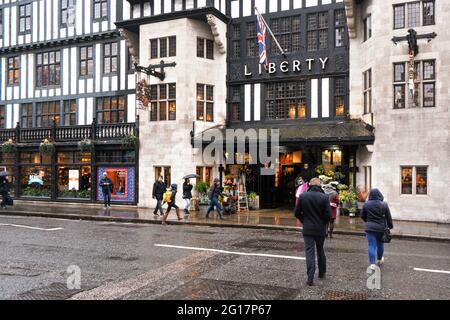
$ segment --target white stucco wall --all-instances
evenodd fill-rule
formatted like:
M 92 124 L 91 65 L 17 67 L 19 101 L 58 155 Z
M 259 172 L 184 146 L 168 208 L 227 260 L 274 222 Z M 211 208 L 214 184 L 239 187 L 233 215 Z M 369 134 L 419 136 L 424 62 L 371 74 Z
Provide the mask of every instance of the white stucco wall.
M 195 155 L 191 146 L 190 132 L 196 119 L 196 91 L 197 83 L 214 85 L 214 123 L 196 121 L 195 128 L 196 134 L 209 127 L 224 123 L 226 115 L 226 54 L 221 54 L 215 44 L 214 60 L 197 57 L 197 37 L 214 40 L 210 27 L 207 23 L 196 20 L 183 18 L 175 20 L 144 25 L 140 26 L 140 64 L 143 65 L 159 63 L 160 60 L 177 63 L 175 68 L 166 68 L 166 78 L 163 83 L 158 78 L 151 77 L 151 84 L 168 83 L 176 83 L 176 100 L 177 104 L 176 121 L 165 121 L 149 122 L 150 113 L 146 110 L 139 110 L 140 120 L 140 126 L 139 203 L 139 207 L 155 207 L 155 202 L 151 196 L 152 188 L 155 178 L 154 166 L 171 166 L 171 173 L 172 183 L 177 183 L 179 188 L 177 202 L 181 204 L 181 197 L 182 177 L 187 174 L 195 173 L 196 166 L 204 166 L 200 154 Z M 177 56 L 172 57 L 150 60 L 150 39 L 163 37 L 176 35 L 177 49 Z M 226 24 L 217 19 L 215 19 L 225 44 Z M 216 168 L 213 176 L 219 176 Z
M 350 110 L 352 117 L 357 118 L 363 117 L 363 72 L 372 68 L 372 106 L 376 140 L 371 154 L 364 147 L 358 151 L 358 165 L 360 169 L 358 185 L 364 185 L 364 176 L 361 171 L 364 165 L 372 165 L 372 185 L 382 191 L 390 205 L 393 217 L 397 219 L 450 222 L 450 203 L 448 199 L 450 195 L 448 186 L 450 167 L 450 116 L 449 112 L 450 98 L 450 40 L 448 12 L 450 12 L 450 1 L 436 0 L 436 25 L 414 28 L 418 34 L 436 32 L 438 36 L 428 44 L 426 40 L 418 40 L 419 53 L 415 60 L 436 59 L 436 107 L 397 110 L 393 110 L 393 63 L 408 61 L 408 42 L 400 42 L 397 46 L 390 40 L 395 36 L 406 36 L 408 28 L 393 30 L 393 4 L 406 2 L 404 0 L 376 1 L 372 0 L 356 6 L 356 21 L 357 37 L 350 40 Z M 423 196 L 419 195 L 401 195 L 401 186 L 400 169 L 402 165 L 428 166 L 428 194 Z M 372 38 L 363 43 L 362 19 L 370 13 L 372 17 Z

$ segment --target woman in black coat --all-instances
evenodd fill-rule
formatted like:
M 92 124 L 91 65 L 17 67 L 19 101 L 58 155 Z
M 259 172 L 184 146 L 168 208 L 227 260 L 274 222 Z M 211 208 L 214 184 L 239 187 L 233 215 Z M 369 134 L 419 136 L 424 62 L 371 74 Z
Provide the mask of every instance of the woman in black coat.
M 2 196 L 2 200 L 0 204 L 1 206 L 1 208 L 6 209 L 7 207 L 7 203 L 9 190 L 8 183 L 7 179 L 4 177 L 0 177 L 0 195 Z
M 186 215 L 188 215 L 190 214 L 189 210 L 190 204 L 190 202 L 192 198 L 192 193 L 193 185 L 191 184 L 189 179 L 185 179 L 185 181 L 183 184 L 183 198 L 185 202 L 185 206 L 184 211 Z
M 371 269 L 375 269 L 376 259 L 378 266 L 382 264 L 384 260 L 383 253 L 384 255 L 384 244 L 381 240 L 384 232 L 386 228 L 393 229 L 393 224 L 391 215 L 388 204 L 384 202 L 384 198 L 381 192 L 377 189 L 371 189 L 368 200 L 364 205 L 361 213 L 361 217 L 365 222 L 365 230 L 368 241 L 368 251 L 370 266 Z

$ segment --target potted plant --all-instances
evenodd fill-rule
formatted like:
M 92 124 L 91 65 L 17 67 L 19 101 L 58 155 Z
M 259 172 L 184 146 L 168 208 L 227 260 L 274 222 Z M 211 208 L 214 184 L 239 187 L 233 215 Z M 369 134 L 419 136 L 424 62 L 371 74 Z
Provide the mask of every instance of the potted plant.
M 78 144 L 79 150 L 82 152 L 90 152 L 94 151 L 95 147 L 94 142 L 90 139 L 84 139 L 78 142 Z
M 51 155 L 55 151 L 55 147 L 54 144 L 47 139 L 45 139 L 40 145 L 39 150 L 42 155 Z
M 256 192 L 252 192 L 248 194 L 249 204 L 249 208 L 256 210 L 260 209 L 259 208 L 259 197 Z
M 12 139 L 9 139 L 9 140 L 3 143 L 1 147 L 1 151 L 4 153 L 13 153 L 17 151 L 17 147 L 15 143 L 14 143 Z
M 138 145 L 139 141 L 137 136 L 133 134 L 129 134 L 123 138 L 122 141 L 122 146 L 129 147 L 138 147 Z
M 199 205 L 207 205 L 209 204 L 209 200 L 207 194 L 208 188 L 209 190 L 209 186 L 206 182 L 200 181 L 195 185 L 194 189 L 198 194 L 199 201 Z
M 354 216 L 354 214 L 357 210 L 357 201 L 358 197 L 357 193 L 353 188 L 349 188 L 345 185 L 346 188 L 341 187 L 340 191 L 339 192 L 339 198 L 342 204 L 342 208 L 348 210 L 350 216 Z

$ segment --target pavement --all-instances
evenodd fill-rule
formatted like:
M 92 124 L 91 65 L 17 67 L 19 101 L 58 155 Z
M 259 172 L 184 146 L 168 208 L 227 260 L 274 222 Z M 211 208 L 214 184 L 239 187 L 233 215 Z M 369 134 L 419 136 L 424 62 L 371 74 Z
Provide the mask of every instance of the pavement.
M 0 299 L 29 300 L 186 300 L 190 301 L 211 299 L 224 301 L 241 300 L 388 300 L 397 299 L 406 300 L 419 299 L 446 300 L 450 295 L 450 243 L 446 242 L 398 239 L 385 246 L 385 262 L 379 271 L 379 287 L 370 290 L 366 285 L 373 275 L 368 274 L 367 241 L 361 236 L 339 235 L 325 241 L 325 250 L 327 257 L 327 275 L 325 279 L 316 279 L 312 287 L 306 286 L 306 270 L 304 242 L 299 233 L 294 231 L 239 228 L 216 228 L 205 226 L 180 225 L 175 227 L 161 225 L 91 221 L 0 215 Z M 175 310 L 164 310 L 168 315 Z
M 138 208 L 131 206 L 114 206 L 109 209 L 104 209 L 102 205 L 92 204 L 80 204 L 58 203 L 38 202 L 16 201 L 14 206 L 0 212 L 0 214 L 15 216 L 28 216 L 82 220 L 156 224 L 160 224 L 161 218 L 153 214 L 153 209 Z M 197 226 L 230 227 L 251 228 L 271 230 L 280 230 L 301 232 L 302 228 L 301 224 L 294 216 L 292 211 L 287 209 L 265 210 L 257 210 L 226 216 L 224 221 L 219 220 L 217 215 L 214 211 L 209 219 L 205 218 L 206 206 L 201 206 L 199 211 L 194 211 L 179 222 L 173 209 L 169 216 L 169 224 L 185 224 Z M 450 224 L 443 223 L 421 222 L 394 220 L 393 238 L 438 240 L 443 241 L 450 241 Z M 364 222 L 358 217 L 338 216 L 335 225 L 335 234 L 364 235 Z

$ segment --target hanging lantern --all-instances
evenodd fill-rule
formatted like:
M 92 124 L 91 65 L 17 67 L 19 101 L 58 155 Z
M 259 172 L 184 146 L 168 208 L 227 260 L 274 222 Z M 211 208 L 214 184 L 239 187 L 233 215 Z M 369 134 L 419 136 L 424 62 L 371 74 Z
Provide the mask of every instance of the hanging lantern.
M 136 94 L 137 108 L 140 109 L 148 109 L 150 105 L 150 75 L 141 71 L 137 69 L 135 74 L 136 80 Z

